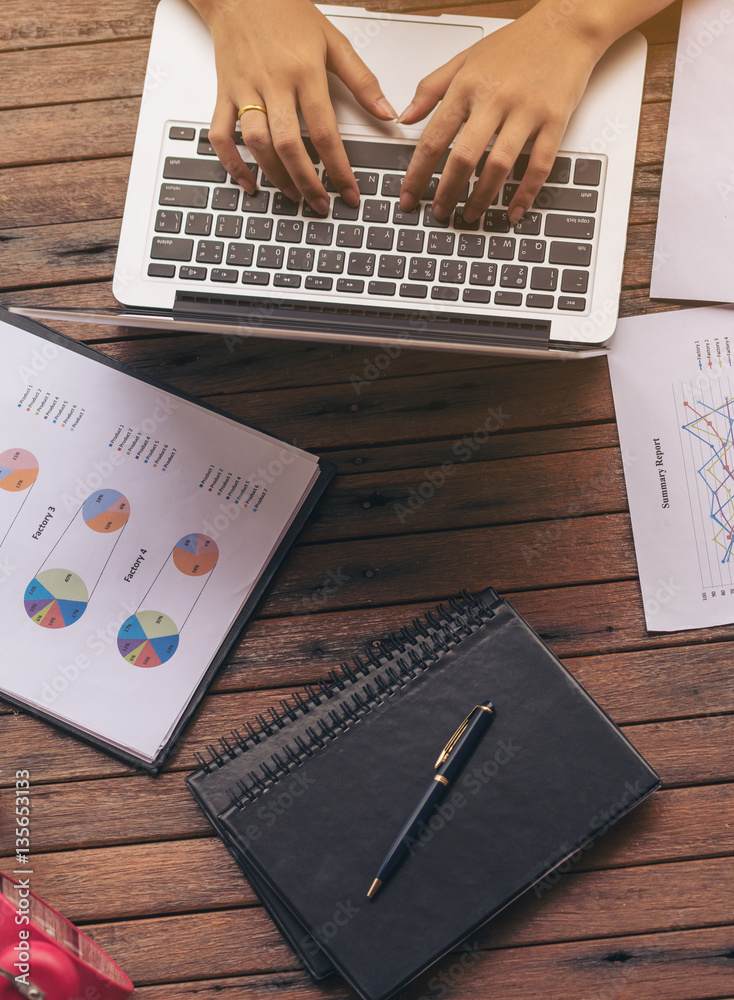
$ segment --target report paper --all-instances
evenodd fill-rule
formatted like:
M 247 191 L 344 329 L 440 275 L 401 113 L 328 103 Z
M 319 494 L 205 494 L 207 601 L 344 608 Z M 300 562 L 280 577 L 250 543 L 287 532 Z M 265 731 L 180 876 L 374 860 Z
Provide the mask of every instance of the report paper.
M 153 761 L 163 747 L 318 475 L 317 458 L 99 361 L 0 321 L 3 364 L 0 370 L 0 628 L 4 642 L 0 668 L 0 693 L 5 693 L 144 760 Z
M 734 615 L 734 307 L 713 307 L 660 313 L 620 320 L 608 359 L 647 627 L 651 631 L 673 631 L 733 623 Z

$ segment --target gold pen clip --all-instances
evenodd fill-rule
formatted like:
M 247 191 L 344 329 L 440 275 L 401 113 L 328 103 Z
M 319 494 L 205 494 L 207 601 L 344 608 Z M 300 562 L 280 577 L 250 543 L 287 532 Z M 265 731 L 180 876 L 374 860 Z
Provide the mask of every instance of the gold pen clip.
M 465 730 L 472 715 L 478 709 L 492 713 L 492 710 L 483 705 L 475 705 L 474 707 L 460 725 L 440 754 L 434 766 L 435 770 L 445 762 L 456 744 Z

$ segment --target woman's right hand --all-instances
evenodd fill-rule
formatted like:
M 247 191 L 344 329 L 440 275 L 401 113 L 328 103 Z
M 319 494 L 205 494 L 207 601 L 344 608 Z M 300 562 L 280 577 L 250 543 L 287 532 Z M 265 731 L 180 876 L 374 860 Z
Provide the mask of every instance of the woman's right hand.
M 250 110 L 241 115 L 241 133 L 248 149 L 271 182 L 296 202 L 302 195 L 319 214 L 328 212 L 329 198 L 301 138 L 298 111 L 340 197 L 353 206 L 359 202 L 359 191 L 341 140 L 328 89 L 327 69 L 340 78 L 366 110 L 385 122 L 396 117 L 377 80 L 348 41 L 309 0 L 189 0 L 209 25 L 214 41 L 219 91 L 208 137 L 226 171 L 250 193 L 255 191 L 255 179 L 239 154 L 233 138 L 239 109 L 246 105 L 262 105 L 268 111 Z

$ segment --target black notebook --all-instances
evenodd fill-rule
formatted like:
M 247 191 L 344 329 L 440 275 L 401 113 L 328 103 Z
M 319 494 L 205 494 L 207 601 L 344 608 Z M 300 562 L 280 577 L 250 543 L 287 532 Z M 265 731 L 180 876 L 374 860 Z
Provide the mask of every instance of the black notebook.
M 286 705 L 257 731 L 226 741 L 188 782 L 199 802 L 211 812 L 234 795 L 235 799 L 216 819 L 216 826 L 292 946 L 313 974 L 324 975 L 333 965 L 365 1000 L 381 1000 L 395 992 L 596 836 L 659 786 L 659 777 L 511 605 L 489 588 L 476 598 L 469 595 L 371 648 L 369 657 L 297 703 Z M 492 700 L 497 714 L 489 732 L 394 876 L 371 901 L 365 896 L 387 849 L 430 780 L 435 759 L 460 722 L 477 703 Z

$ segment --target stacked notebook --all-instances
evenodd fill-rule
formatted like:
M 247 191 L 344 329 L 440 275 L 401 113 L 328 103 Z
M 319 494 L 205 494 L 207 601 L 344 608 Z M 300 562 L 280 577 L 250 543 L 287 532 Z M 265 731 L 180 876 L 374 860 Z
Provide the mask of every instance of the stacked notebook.
M 395 992 L 596 836 L 660 785 L 658 776 L 511 605 L 489 589 L 476 596 L 466 594 L 386 639 L 377 640 L 363 657 L 258 720 L 259 725 L 224 738 L 186 781 L 302 963 L 317 980 L 337 970 L 365 1000 L 381 1000 Z M 388 847 L 430 781 L 436 756 L 473 706 L 489 700 L 496 706 L 493 724 L 435 814 L 413 844 L 405 862 L 372 901 L 366 894 Z

